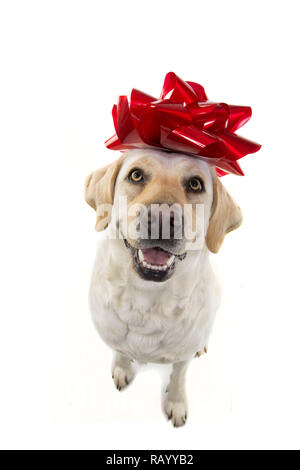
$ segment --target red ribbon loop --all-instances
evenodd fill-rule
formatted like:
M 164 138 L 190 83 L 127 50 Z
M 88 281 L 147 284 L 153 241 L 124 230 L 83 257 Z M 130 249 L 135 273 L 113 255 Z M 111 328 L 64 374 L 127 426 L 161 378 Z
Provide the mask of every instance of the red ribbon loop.
M 119 96 L 118 105 L 114 105 L 112 112 L 116 134 L 105 142 L 108 148 L 114 150 L 123 150 L 137 148 L 157 148 L 167 151 L 180 152 L 201 158 L 216 167 L 217 174 L 220 176 L 229 172 L 235 174 L 244 175 L 237 161 L 246 155 L 258 151 L 261 145 L 236 135 L 235 131 L 241 127 L 251 118 L 251 107 L 243 106 L 228 105 L 224 103 L 215 103 L 208 101 L 203 87 L 197 83 L 184 81 L 172 72 L 166 75 L 161 95 L 159 100 L 134 88 L 131 93 L 130 107 L 126 96 Z

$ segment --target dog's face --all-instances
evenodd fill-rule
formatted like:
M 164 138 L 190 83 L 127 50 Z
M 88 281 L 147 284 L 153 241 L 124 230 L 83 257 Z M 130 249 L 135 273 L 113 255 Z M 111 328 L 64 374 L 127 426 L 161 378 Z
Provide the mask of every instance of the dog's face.
M 97 212 L 96 230 L 103 230 L 111 220 L 110 203 L 114 207 L 113 222 L 131 255 L 133 268 L 137 275 L 143 279 L 160 282 L 168 279 L 174 274 L 177 263 L 184 262 L 188 250 L 202 250 L 205 243 L 212 252 L 218 251 L 226 233 L 238 227 L 241 222 L 241 212 L 224 188 L 215 174 L 214 168 L 199 158 L 144 149 L 129 151 L 115 162 L 89 176 L 86 183 L 86 200 Z

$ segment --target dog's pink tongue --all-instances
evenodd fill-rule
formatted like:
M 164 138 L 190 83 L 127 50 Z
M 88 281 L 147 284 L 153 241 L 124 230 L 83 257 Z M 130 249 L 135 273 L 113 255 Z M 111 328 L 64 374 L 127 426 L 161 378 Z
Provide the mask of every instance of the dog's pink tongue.
M 156 249 L 152 248 L 154 249 L 148 249 L 142 250 L 143 255 L 146 262 L 153 265 L 165 265 L 169 258 L 170 258 L 170 254 L 162 250 Z

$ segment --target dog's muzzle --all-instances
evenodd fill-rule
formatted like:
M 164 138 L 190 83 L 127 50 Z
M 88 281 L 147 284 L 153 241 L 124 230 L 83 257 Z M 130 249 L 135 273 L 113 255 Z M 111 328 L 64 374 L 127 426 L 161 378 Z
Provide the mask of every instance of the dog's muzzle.
M 184 248 L 185 244 L 184 239 L 184 218 L 180 209 L 174 205 L 153 203 L 141 211 L 138 218 L 139 230 L 139 235 L 132 245 L 126 238 L 124 243 L 131 251 L 134 269 L 141 278 L 158 282 L 166 281 L 173 275 L 176 265 L 176 261 L 184 259 L 186 255 Z

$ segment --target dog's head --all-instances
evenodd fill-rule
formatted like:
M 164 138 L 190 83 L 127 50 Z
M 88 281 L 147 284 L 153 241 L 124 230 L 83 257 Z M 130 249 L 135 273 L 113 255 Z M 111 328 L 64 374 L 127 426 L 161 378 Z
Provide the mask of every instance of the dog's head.
M 240 209 L 230 196 L 216 175 L 213 167 L 202 160 L 194 157 L 151 150 L 130 150 L 116 161 L 93 173 L 87 178 L 85 190 L 86 201 L 97 211 L 96 230 L 101 232 L 112 221 L 118 235 L 122 238 L 132 257 L 134 270 L 143 280 L 164 281 L 170 278 L 175 271 L 177 262 L 183 261 L 188 250 L 202 250 L 205 245 L 213 254 L 218 251 L 226 234 L 240 226 L 242 218 Z

